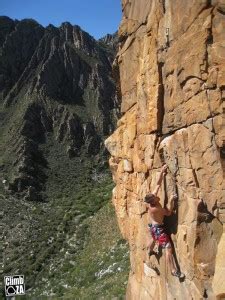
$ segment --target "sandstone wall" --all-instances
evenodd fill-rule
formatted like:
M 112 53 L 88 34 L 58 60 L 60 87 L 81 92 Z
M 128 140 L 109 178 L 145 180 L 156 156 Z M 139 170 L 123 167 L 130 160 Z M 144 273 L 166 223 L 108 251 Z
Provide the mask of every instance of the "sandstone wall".
M 130 250 L 131 270 L 127 290 L 127 299 L 196 299 L 211 298 L 222 299 L 220 295 L 225 292 L 225 247 L 225 224 L 225 183 L 224 176 L 225 168 L 223 150 L 225 151 L 225 129 L 223 117 L 223 101 L 225 97 L 225 2 L 221 0 L 160 0 L 122 0 L 123 17 L 119 31 L 121 45 L 117 57 L 117 65 L 119 69 L 122 99 L 121 108 L 123 115 L 119 122 L 116 130 L 106 141 L 106 145 L 111 154 L 110 164 L 116 186 L 113 192 L 113 198 L 120 228 L 123 235 L 129 242 Z M 177 192 L 179 197 L 176 212 L 167 222 L 171 229 L 171 234 L 180 268 L 187 275 L 183 283 L 171 276 L 162 254 L 158 261 L 154 258 L 148 259 L 146 250 L 148 217 L 143 204 L 143 198 L 147 192 L 153 188 L 158 177 L 160 168 L 165 161 L 170 169 L 160 191 L 162 205 L 166 204 L 171 193 Z M 149 266 L 149 264 L 159 270 L 159 276 Z

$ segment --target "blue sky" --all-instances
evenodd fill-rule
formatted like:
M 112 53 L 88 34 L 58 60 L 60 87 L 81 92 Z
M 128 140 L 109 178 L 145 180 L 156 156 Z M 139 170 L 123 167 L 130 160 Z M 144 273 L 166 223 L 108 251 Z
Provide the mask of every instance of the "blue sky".
M 79 25 L 84 30 L 96 38 L 99 38 L 103 36 L 107 33 L 113 33 L 117 30 L 122 17 L 121 14 L 121 0 L 0 0 L 0 15 L 8 16 L 13 19 L 33 18 L 34 19 L 44 26 L 46 26 L 50 23 L 58 27 L 62 22 L 67 21 L 74 25 Z

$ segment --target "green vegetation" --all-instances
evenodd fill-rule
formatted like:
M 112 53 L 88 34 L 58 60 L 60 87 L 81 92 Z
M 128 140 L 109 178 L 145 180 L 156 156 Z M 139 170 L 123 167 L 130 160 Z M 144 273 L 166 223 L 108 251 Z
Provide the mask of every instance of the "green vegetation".
M 111 204 L 107 204 L 92 217 L 87 219 L 80 224 L 80 230 L 76 236 L 74 235 L 68 240 L 66 246 L 60 251 L 61 259 L 57 260 L 58 266 L 57 268 L 52 267 L 46 278 L 42 278 L 41 286 L 41 290 L 48 299 L 82 299 L 101 299 L 99 298 L 109 299 L 113 297 L 123 298 L 127 282 L 129 261 L 128 256 L 128 247 L 124 240 L 122 240 L 117 226 L 113 208 Z M 44 299 L 40 295 L 40 287 L 32 292 L 39 299 Z M 79 251 L 76 253 L 74 245 L 79 240 Z
M 74 295 L 80 299 L 93 299 L 114 297 L 124 297 L 129 270 L 128 247 L 122 239 L 118 228 L 114 210 L 110 202 L 113 185 L 110 173 L 101 159 L 88 157 L 84 154 L 69 160 L 64 145 L 56 141 L 51 134 L 46 143 L 39 146 L 48 162 L 46 171 L 47 179 L 44 202 L 25 202 L 7 195 L 4 207 L 7 213 L 5 222 L 8 228 L 9 244 L 6 253 L 7 261 L 5 267 L 4 274 L 20 273 L 25 275 L 27 291 L 26 299 L 50 299 L 75 299 Z M 16 217 L 9 207 L 13 207 L 19 213 Z

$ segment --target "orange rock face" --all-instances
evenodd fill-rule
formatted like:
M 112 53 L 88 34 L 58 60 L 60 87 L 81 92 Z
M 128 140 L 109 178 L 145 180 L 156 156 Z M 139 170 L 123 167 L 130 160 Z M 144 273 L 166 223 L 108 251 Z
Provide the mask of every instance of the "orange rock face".
M 110 164 L 116 186 L 113 192 L 113 200 L 122 234 L 129 241 L 131 268 L 127 291 L 127 299 L 201 299 L 205 298 L 218 299 L 225 291 L 225 200 L 225 53 L 225 5 L 223 0 L 189 0 L 122 0 L 123 18 L 119 31 L 121 43 L 117 59 L 120 75 L 120 84 L 122 97 L 121 110 L 123 114 L 116 130 L 106 141 L 106 146 L 111 154 Z M 158 178 L 160 168 L 164 162 L 168 165 L 169 170 L 160 192 L 161 204 L 165 205 L 172 193 L 177 192 L 178 198 L 176 213 L 165 222 L 170 229 L 179 266 L 186 277 L 183 283 L 171 276 L 165 262 L 165 255 L 161 255 L 158 260 L 153 257 L 148 258 L 146 245 L 149 240 L 147 225 L 150 221 L 143 200 L 144 196 L 153 189 Z M 153 265 L 158 272 L 154 272 Z

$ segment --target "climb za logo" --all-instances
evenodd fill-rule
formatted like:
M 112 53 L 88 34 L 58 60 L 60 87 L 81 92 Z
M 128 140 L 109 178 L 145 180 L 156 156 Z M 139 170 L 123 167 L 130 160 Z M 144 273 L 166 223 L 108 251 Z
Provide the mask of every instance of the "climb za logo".
M 24 295 L 25 293 L 25 289 L 24 276 L 22 275 L 16 275 L 12 276 L 4 276 L 5 288 L 5 295 L 7 296 Z

